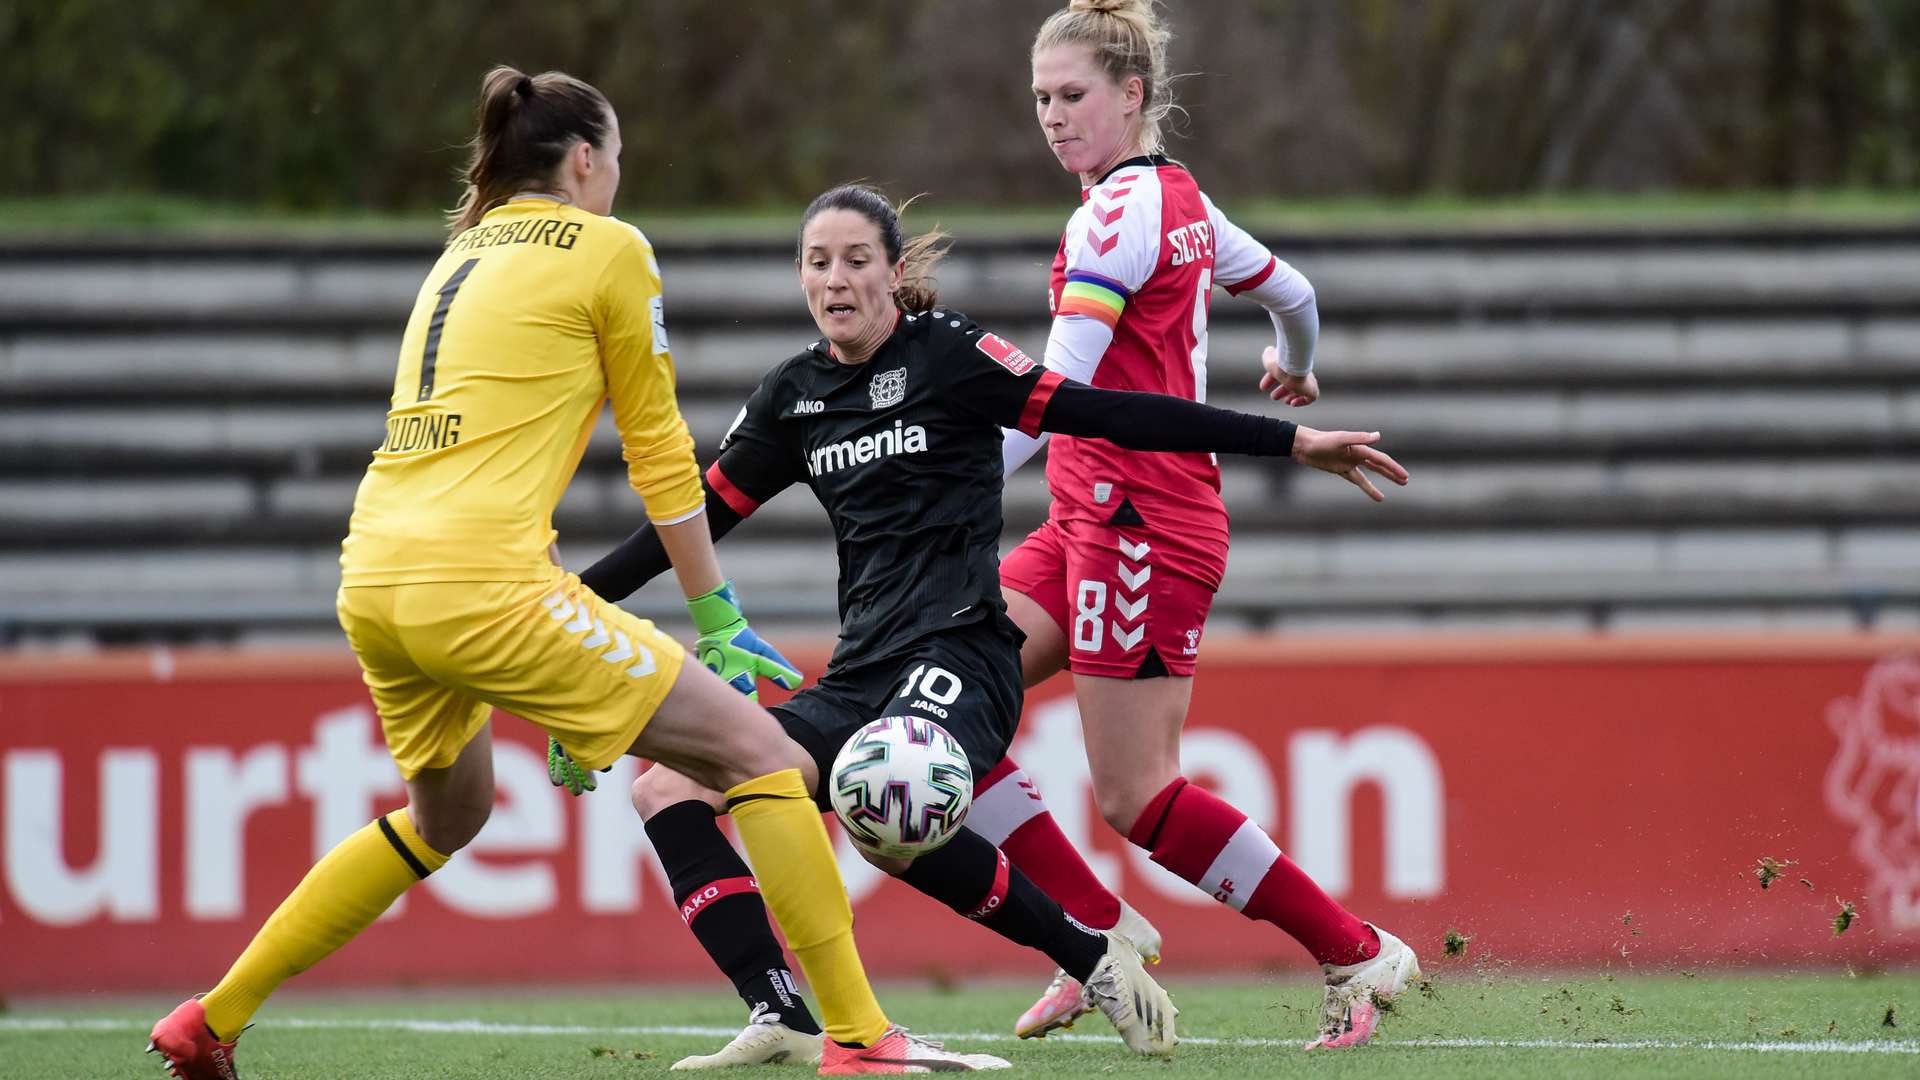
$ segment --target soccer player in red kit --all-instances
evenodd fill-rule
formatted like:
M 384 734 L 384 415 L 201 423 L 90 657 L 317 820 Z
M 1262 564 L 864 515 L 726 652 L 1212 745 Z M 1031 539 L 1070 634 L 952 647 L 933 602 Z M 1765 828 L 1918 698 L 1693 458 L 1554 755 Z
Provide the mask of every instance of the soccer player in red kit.
M 1358 1046 L 1379 1022 L 1375 999 L 1398 995 L 1419 973 L 1413 950 L 1333 901 L 1245 814 L 1181 775 L 1179 749 L 1205 619 L 1225 568 L 1230 528 L 1212 455 L 1130 452 L 1103 440 L 1059 436 L 1050 445 L 1046 472 L 1053 499 L 1049 519 L 1002 562 L 1001 578 L 1011 614 L 1027 637 L 1022 657 L 1029 686 L 1064 668 L 1073 674 L 1095 795 L 1105 820 L 1158 863 L 1249 918 L 1270 922 L 1303 944 L 1326 972 L 1326 996 L 1319 1034 L 1308 1048 Z M 1265 350 L 1262 389 L 1289 406 L 1309 405 L 1320 393 L 1311 368 L 1319 321 L 1310 283 L 1219 212 L 1183 166 L 1162 155 L 1158 121 L 1171 106 L 1164 58 L 1168 33 L 1149 0 L 1074 0 L 1044 23 L 1032 48 L 1033 87 L 1038 121 L 1059 163 L 1082 180 L 1082 203 L 1067 225 L 1052 271 L 1048 368 L 1097 387 L 1206 399 L 1208 306 L 1213 285 L 1266 307 L 1276 326 L 1276 345 Z M 1091 876 L 1063 838 L 1054 857 L 1008 850 L 1044 889 L 1090 926 L 1111 926 L 1119 910 L 1110 893 L 1075 886 Z M 1018 1026 L 1024 1036 L 1069 1022 L 1084 1009 L 1072 980 L 1059 977 Z M 1010 431 L 1003 447 L 1009 472 L 1034 452 L 1041 440 Z M 1357 466 L 1346 477 L 1377 500 L 1381 495 Z

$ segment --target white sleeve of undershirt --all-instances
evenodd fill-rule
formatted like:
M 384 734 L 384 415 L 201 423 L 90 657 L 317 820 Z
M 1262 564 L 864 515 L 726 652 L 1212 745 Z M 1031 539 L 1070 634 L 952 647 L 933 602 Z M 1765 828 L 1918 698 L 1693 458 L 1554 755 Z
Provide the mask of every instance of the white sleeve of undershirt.
M 1044 354 L 1044 366 L 1065 378 L 1086 384 L 1092 384 L 1095 373 L 1113 336 L 1113 330 L 1099 320 L 1079 315 L 1061 315 L 1054 319 Z M 1036 437 L 1011 429 L 1003 429 L 1003 475 L 1010 475 L 1031 458 L 1051 435 L 1043 431 Z
M 1295 376 L 1311 373 L 1320 326 L 1314 289 L 1305 276 L 1282 260 L 1220 212 L 1209 199 L 1205 199 L 1215 236 L 1215 281 L 1231 294 L 1251 299 L 1267 310 L 1275 327 L 1276 344 L 1283 370 Z
M 1148 172 L 1122 168 L 1105 184 L 1089 189 L 1080 208 L 1070 218 L 1063 237 L 1064 271 L 1070 283 L 1083 273 L 1117 299 L 1119 305 L 1146 283 L 1158 263 L 1160 247 L 1161 191 L 1157 177 Z M 1120 316 L 1117 305 L 1106 321 L 1088 314 L 1055 314 L 1044 355 L 1046 367 L 1066 378 L 1090 385 L 1114 334 L 1112 322 Z M 1003 436 L 1003 467 L 1007 476 L 1031 458 L 1048 437 L 1043 431 L 1037 438 L 1006 430 Z M 1063 297 L 1053 296 L 1053 308 L 1059 312 Z
M 1050 438 L 1050 432 L 1041 431 L 1037 436 L 1030 436 L 1018 430 L 1008 428 L 1002 429 L 1003 441 L 1003 477 L 1010 476 L 1029 460 Z

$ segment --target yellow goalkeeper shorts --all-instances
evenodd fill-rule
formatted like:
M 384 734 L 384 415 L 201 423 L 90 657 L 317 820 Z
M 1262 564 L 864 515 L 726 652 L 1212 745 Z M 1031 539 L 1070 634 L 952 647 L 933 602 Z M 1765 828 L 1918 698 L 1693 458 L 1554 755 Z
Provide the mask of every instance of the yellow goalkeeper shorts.
M 498 708 L 528 720 L 552 734 L 583 767 L 605 768 L 630 748 L 676 680 L 685 656 L 683 648 L 645 620 L 597 597 L 571 573 L 540 582 L 460 582 L 342 587 L 337 596 L 338 618 L 358 658 L 392 754 L 404 777 L 410 780 L 422 770 L 449 767 Z

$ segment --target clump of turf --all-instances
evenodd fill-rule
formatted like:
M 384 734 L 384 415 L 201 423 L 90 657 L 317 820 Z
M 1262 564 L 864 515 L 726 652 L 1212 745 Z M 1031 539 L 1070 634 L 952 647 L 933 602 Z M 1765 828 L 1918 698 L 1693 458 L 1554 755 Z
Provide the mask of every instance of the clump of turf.
M 1834 916 L 1832 922 L 1834 936 L 1837 937 L 1846 932 L 1855 920 L 1857 916 L 1854 902 L 1836 897 L 1836 902 L 1840 905 L 1840 909 Z
M 1896 1018 L 1896 1013 L 1897 1003 L 1889 1001 L 1886 1005 L 1882 1020 L 1882 1025 L 1889 1028 L 1893 1028 L 1897 1027 Z
M 1779 861 L 1769 857 L 1762 857 L 1758 862 L 1754 874 L 1763 890 L 1770 888 L 1771 884 L 1783 875 L 1786 868 L 1796 864 L 1796 860 Z
M 634 1050 L 627 1054 L 614 1048 L 605 1046 L 593 1046 L 589 1051 L 592 1058 L 621 1058 L 630 1056 L 634 1060 L 650 1060 L 656 1056 L 654 1052 L 643 1050 Z
M 1446 958 L 1459 958 L 1464 956 L 1473 937 L 1458 930 L 1450 928 L 1445 933 L 1443 939 L 1443 953 Z

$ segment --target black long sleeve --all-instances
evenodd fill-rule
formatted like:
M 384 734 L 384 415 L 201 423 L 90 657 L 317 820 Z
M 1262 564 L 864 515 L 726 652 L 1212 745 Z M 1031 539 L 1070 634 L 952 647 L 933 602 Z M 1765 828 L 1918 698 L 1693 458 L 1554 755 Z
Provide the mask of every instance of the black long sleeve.
M 1228 453 L 1270 457 L 1290 456 L 1297 426 L 1292 422 L 1233 411 L 1161 394 L 1100 389 L 1066 379 L 1054 390 L 1041 419 L 1040 430 L 1066 435 L 1104 439 L 1124 448 L 1143 451 Z
M 617 601 L 624 599 L 658 575 L 671 568 L 671 563 L 654 525 L 649 522 L 633 533 L 617 547 L 580 574 L 581 582 L 603 599 Z M 718 541 L 744 519 L 703 480 L 706 492 L 705 512 L 713 540 Z

